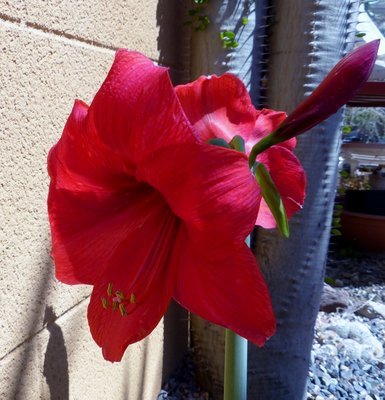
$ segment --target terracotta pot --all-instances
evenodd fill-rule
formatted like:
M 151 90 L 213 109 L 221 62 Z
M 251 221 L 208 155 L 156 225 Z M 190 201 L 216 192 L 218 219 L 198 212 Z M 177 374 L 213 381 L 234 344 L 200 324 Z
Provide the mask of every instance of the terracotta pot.
M 343 211 L 341 217 L 342 233 L 345 238 L 356 247 L 361 250 L 379 252 L 385 252 L 385 216 L 367 214 L 347 211 Z

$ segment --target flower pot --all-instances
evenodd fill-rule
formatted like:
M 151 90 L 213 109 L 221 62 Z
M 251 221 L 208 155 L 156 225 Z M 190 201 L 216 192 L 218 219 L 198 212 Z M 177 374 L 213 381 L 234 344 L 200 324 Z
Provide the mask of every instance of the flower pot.
M 385 252 L 385 216 L 360 213 L 348 211 L 343 211 L 341 217 L 342 233 L 346 240 L 362 251 Z

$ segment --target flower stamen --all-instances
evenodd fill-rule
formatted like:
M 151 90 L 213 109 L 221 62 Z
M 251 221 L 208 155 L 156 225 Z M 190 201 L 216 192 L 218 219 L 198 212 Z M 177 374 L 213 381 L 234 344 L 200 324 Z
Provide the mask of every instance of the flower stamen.
M 125 308 L 124 304 L 120 303 L 122 304 L 119 304 L 119 310 L 122 316 L 127 316 L 127 312 Z
M 101 299 L 102 305 L 104 309 L 108 309 L 108 302 L 106 298 L 102 297 Z
M 108 296 L 112 296 L 113 286 L 113 284 L 111 283 L 109 283 L 107 288 L 107 292 Z
M 123 291 L 119 290 L 113 291 L 113 283 L 108 283 L 107 290 L 108 298 L 104 297 L 101 298 L 102 307 L 105 309 L 111 308 L 113 312 L 119 309 L 120 313 L 123 317 L 129 315 L 126 308 L 127 306 L 136 304 L 136 297 L 134 293 L 130 293 L 129 299 L 124 295 Z

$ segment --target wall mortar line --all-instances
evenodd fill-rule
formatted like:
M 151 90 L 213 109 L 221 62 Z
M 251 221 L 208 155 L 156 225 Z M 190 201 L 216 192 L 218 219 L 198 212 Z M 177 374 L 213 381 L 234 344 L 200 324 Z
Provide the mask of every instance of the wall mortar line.
M 26 21 L 16 18 L 9 16 L 3 13 L 0 13 L 0 24 L 1 22 L 9 28 L 19 30 L 26 31 L 30 31 L 38 35 L 42 35 L 69 44 L 74 45 L 85 48 L 89 48 L 105 52 L 115 52 L 119 47 L 110 46 L 90 39 L 88 39 L 59 30 L 49 28 L 43 25 Z

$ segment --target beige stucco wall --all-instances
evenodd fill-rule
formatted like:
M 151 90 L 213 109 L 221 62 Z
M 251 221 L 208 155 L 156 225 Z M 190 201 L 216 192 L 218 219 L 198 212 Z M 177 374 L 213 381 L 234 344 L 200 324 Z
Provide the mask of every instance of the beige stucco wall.
M 86 312 L 90 288 L 77 286 L 67 286 L 55 280 L 52 261 L 49 255 L 50 241 L 46 209 L 48 179 L 46 169 L 46 153 L 58 139 L 75 97 L 90 101 L 103 80 L 113 60 L 115 47 L 125 47 L 140 50 L 156 61 L 161 55 L 158 42 L 160 11 L 158 1 L 114 0 L 73 1 L 53 0 L 0 0 L 0 245 L 0 399 L 129 399 L 155 399 L 162 380 L 163 340 L 163 321 L 147 340 L 130 347 L 121 364 L 112 364 L 103 360 L 100 350 L 91 339 L 86 320 Z

